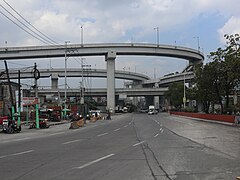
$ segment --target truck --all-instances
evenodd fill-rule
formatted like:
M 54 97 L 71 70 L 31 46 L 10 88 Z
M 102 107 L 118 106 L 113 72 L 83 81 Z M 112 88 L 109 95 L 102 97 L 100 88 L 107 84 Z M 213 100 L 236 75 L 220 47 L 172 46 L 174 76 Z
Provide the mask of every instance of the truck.
M 158 114 L 158 111 L 156 110 L 154 105 L 150 105 L 148 109 L 148 115 L 151 115 Z

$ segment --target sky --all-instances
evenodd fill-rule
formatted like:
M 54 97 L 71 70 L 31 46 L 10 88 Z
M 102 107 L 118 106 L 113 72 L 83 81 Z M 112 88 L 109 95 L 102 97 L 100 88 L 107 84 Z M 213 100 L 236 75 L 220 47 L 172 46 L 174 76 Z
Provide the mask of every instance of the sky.
M 160 44 L 184 46 L 190 48 L 197 49 L 199 41 L 200 50 L 204 53 L 205 57 L 211 52 L 225 46 L 224 34 L 231 34 L 240 33 L 240 17 L 239 4 L 240 0 L 120 0 L 17 0 L 0 0 L 0 24 L 1 28 L 0 43 L 0 47 L 27 46 L 46 45 L 46 44 L 27 33 L 16 25 L 15 23 L 25 28 L 28 27 L 35 31 L 30 25 L 34 26 L 38 31 L 49 37 L 59 44 L 64 44 L 66 40 L 73 44 L 80 44 L 82 39 L 84 44 L 95 43 L 149 43 L 153 44 L 157 43 L 157 35 L 156 26 L 159 30 Z M 186 61 L 172 58 L 161 57 L 127 56 L 116 58 L 116 70 L 126 70 L 145 74 L 151 77 L 161 77 L 165 74 L 182 71 L 186 65 Z M 52 59 L 43 59 L 19 61 L 8 61 L 9 69 L 19 69 L 31 66 L 36 62 L 39 68 L 64 68 L 64 58 Z M 106 69 L 106 64 L 103 57 L 83 57 L 85 64 L 91 65 L 91 68 Z M 80 58 L 68 58 L 68 67 L 80 67 Z M 95 87 L 99 87 L 106 86 L 105 79 L 96 79 L 91 81 Z M 74 80 L 68 80 L 69 87 L 77 87 L 80 85 Z M 43 86 L 51 83 L 44 80 L 40 80 L 39 84 Z M 122 81 L 117 80 L 117 87 L 122 87 Z M 27 23 L 15 13 L 17 12 L 29 22 Z M 31 84 L 34 80 L 27 80 L 25 84 Z M 2 61 L 0 68 L 5 69 L 4 64 Z M 14 15 L 16 18 L 15 20 L 8 12 Z M 65 83 L 61 79 L 58 84 Z M 81 36 L 81 26 L 82 28 L 83 36 Z M 24 23 L 20 24 L 17 19 Z M 209 61 L 206 57 L 205 63 Z

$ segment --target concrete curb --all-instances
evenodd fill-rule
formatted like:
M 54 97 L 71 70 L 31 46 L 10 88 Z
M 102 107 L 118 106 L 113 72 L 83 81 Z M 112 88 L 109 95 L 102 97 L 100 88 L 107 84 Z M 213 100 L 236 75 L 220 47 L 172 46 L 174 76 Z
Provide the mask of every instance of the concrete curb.
M 172 116 L 182 117 L 195 120 L 206 122 L 218 124 L 230 126 L 237 126 L 235 124 L 226 122 L 217 121 L 204 119 L 191 117 L 178 115 L 171 114 L 171 116 L 174 115 Z
M 70 123 L 70 121 L 66 121 L 62 122 L 59 122 L 49 123 L 49 126 L 53 126 L 65 124 Z

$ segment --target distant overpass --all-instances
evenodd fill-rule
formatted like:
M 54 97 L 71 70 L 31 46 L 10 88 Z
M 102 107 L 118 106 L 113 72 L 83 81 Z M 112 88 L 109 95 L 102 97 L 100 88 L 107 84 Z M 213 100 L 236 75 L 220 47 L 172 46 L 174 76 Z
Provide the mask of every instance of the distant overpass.
M 83 71 L 83 76 L 86 77 L 91 77 L 106 78 L 107 76 L 107 70 L 103 69 L 88 69 L 72 68 L 68 68 L 67 71 L 67 77 L 81 77 Z M 141 81 L 148 80 L 151 78 L 143 74 L 132 72 L 127 71 L 115 70 L 115 78 L 119 79 L 123 79 L 137 81 Z M 52 68 L 48 69 L 38 69 L 40 73 L 40 78 L 47 78 L 52 77 L 53 79 L 53 76 L 57 78 L 58 77 L 62 78 L 65 77 L 65 69 L 63 68 Z M 25 70 L 27 71 L 21 71 L 21 79 L 28 79 L 33 78 L 33 70 L 29 69 Z M 11 79 L 18 79 L 18 71 L 9 71 L 9 75 Z M 0 77 L 0 81 L 1 79 L 5 79 L 7 78 L 6 74 L 4 74 Z M 6 70 L 4 69 L 0 69 L 0 72 L 4 72 Z
M 125 94 L 129 97 L 140 96 L 161 96 L 169 89 L 167 88 L 116 88 L 116 92 L 115 95 L 124 94 Z M 107 89 L 105 88 L 94 88 L 92 89 L 86 89 L 85 92 L 85 96 L 91 96 L 100 97 L 107 96 Z M 46 96 L 47 95 L 51 95 L 64 97 L 64 89 L 52 90 L 54 89 L 39 89 L 38 92 L 39 96 L 42 97 Z M 68 89 L 67 92 L 67 96 L 70 97 L 79 97 L 80 95 L 80 89 Z M 32 91 L 31 94 L 34 95 L 34 91 Z
M 152 79 L 148 80 L 145 80 L 142 85 L 144 86 L 142 87 L 151 87 L 155 86 L 156 82 L 159 86 L 159 87 L 163 87 L 168 86 L 173 83 L 178 82 L 183 82 L 185 78 L 186 83 L 187 82 L 191 82 L 194 78 L 194 72 L 185 72 L 181 73 L 177 73 L 170 75 L 159 78 Z

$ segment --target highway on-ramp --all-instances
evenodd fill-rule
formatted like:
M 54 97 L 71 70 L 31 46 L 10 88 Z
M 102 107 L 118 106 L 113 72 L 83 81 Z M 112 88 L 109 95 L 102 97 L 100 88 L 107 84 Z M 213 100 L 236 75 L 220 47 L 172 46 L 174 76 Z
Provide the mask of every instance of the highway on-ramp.
M 10 135 L 0 133 L 0 180 L 10 180 L 65 179 L 117 180 L 134 179 L 138 180 L 149 179 L 181 179 L 185 180 L 190 179 L 234 179 L 240 175 L 240 131 L 239 127 L 230 126 L 200 121 L 173 116 L 163 113 L 157 115 L 137 114 L 128 114 L 116 115 L 110 120 L 102 120 L 95 123 L 88 123 L 86 126 L 79 129 L 68 129 L 69 124 L 65 124 L 51 127 L 43 130 L 29 129 L 24 128 L 22 133 Z

